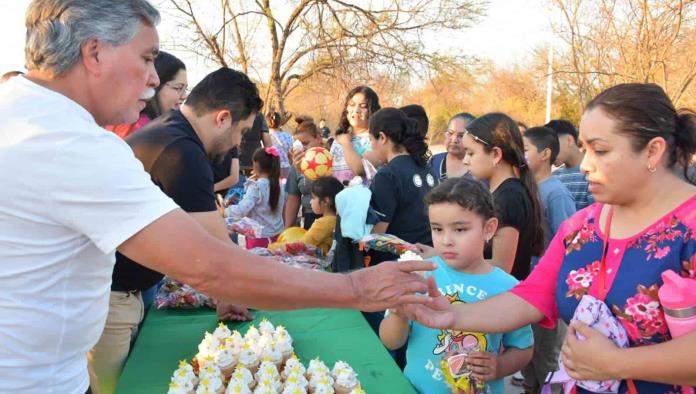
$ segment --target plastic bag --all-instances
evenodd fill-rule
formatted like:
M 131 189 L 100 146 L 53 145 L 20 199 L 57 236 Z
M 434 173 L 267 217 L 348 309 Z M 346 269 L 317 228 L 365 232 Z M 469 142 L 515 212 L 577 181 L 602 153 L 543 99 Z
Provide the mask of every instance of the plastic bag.
M 323 254 L 321 249 L 313 245 L 302 242 L 296 241 L 298 242 L 276 242 L 269 245 L 268 249 L 272 254 L 277 255 L 295 256 L 300 255 L 304 255 L 316 257 L 322 257 Z
M 361 249 L 392 253 L 392 254 L 401 255 L 407 251 L 418 252 L 418 250 L 416 246 L 390 234 L 368 234 L 362 238 L 359 242 Z
M 177 281 L 168 277 L 164 277 L 162 285 L 158 291 L 155 299 L 154 304 L 157 309 L 191 309 L 203 307 L 216 308 L 216 301 L 203 294 L 198 292 L 190 286 Z
M 258 238 L 262 238 L 262 233 L 264 226 L 252 219 L 245 217 L 241 219 L 236 221 L 231 218 L 225 218 L 228 230 L 228 231 L 235 232 L 242 235 L 247 236 Z

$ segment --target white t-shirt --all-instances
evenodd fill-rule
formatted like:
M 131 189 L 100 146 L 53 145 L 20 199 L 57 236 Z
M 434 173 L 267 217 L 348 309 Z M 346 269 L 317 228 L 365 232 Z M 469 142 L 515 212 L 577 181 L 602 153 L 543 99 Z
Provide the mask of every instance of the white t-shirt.
M 83 394 L 89 385 L 85 356 L 100 337 L 108 311 L 108 299 L 116 248 L 140 230 L 177 206 L 156 187 L 126 143 L 98 126 L 92 116 L 81 106 L 64 96 L 33 83 L 21 76 L 0 85 L 0 393 L 38 393 Z

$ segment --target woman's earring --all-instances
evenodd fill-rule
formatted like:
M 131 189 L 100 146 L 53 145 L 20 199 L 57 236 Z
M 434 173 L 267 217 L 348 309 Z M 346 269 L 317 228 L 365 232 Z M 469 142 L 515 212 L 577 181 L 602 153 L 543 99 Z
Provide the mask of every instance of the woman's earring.
M 648 164 L 647 168 L 650 173 L 655 173 L 656 171 L 656 167 L 651 165 L 652 164 Z

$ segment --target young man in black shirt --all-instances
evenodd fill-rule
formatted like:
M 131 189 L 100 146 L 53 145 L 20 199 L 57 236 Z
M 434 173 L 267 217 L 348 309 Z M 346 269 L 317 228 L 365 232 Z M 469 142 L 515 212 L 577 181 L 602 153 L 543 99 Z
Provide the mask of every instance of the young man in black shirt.
M 126 139 L 154 183 L 212 235 L 226 242 L 230 242 L 224 222 L 217 210 L 213 189 L 214 185 L 214 175 L 210 164 L 220 162 L 231 148 L 239 144 L 241 135 L 251 127 L 255 116 L 248 113 L 260 110 L 261 100 L 254 100 L 253 85 L 243 74 L 229 69 L 221 69 L 210 74 L 194 88 L 184 105 L 163 115 Z M 93 363 L 97 379 L 110 381 L 118 374 L 129 351 L 129 344 L 134 337 L 144 312 L 141 292 L 150 288 L 162 279 L 163 274 L 148 268 L 118 252 L 112 278 L 109 312 L 103 334 L 92 352 Z M 222 303 L 217 311 L 221 319 L 247 320 L 252 318 L 246 308 Z M 219 109 L 222 102 L 238 102 L 237 110 Z

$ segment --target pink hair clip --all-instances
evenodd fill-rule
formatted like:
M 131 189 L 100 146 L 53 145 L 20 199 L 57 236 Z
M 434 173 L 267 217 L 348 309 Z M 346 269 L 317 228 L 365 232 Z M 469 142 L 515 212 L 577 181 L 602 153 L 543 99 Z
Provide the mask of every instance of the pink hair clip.
M 267 147 L 264 149 L 265 153 L 275 157 L 280 157 L 280 155 L 278 151 L 275 147 L 271 146 L 269 147 Z

